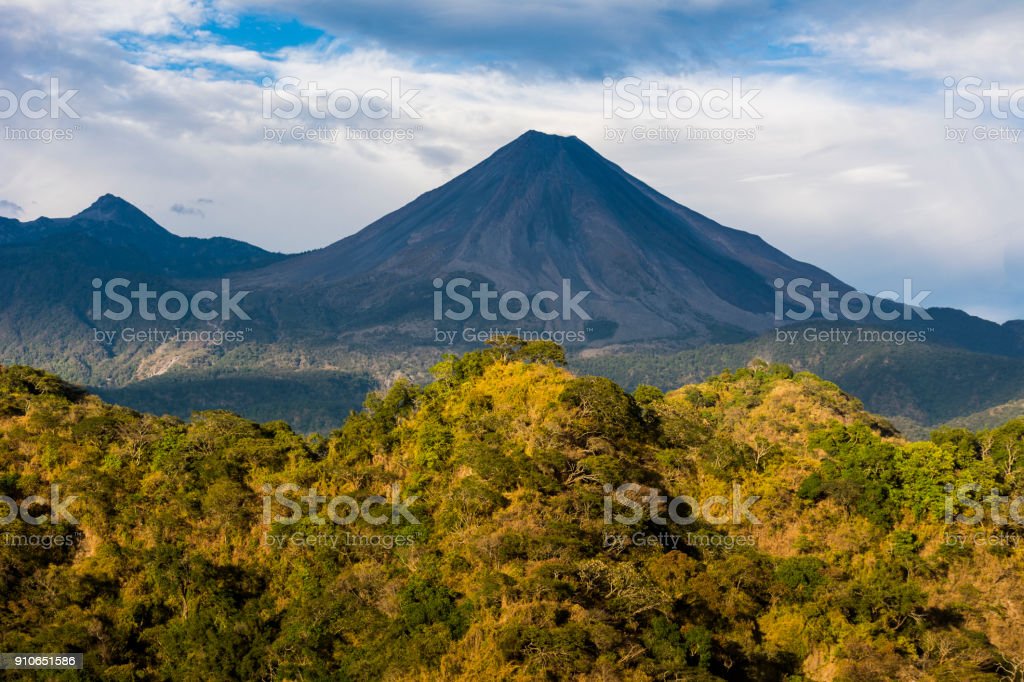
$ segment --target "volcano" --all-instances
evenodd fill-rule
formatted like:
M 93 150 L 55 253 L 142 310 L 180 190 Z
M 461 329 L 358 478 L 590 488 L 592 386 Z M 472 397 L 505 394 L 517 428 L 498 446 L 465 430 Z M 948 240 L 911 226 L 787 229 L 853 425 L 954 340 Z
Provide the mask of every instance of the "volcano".
M 319 323 L 329 318 L 330 334 L 426 340 L 436 324 L 433 299 L 437 283 L 459 278 L 497 292 L 520 292 L 529 297 L 541 292 L 588 291 L 585 303 L 589 320 L 552 320 L 537 324 L 548 329 L 575 325 L 587 328 L 590 340 L 602 344 L 671 338 L 695 345 L 757 334 L 774 325 L 774 280 L 801 277 L 845 291 L 851 288 L 825 271 L 791 258 L 753 234 L 726 227 L 677 203 L 637 179 L 578 139 L 529 131 L 471 169 L 349 237 L 320 250 L 296 256 L 252 274 L 245 287 L 263 290 L 277 309 L 271 317 L 283 323 L 281 334 L 325 331 Z M 317 328 L 294 311 L 309 310 L 309 301 L 315 301 Z M 487 323 L 487 315 L 475 315 L 466 323 Z

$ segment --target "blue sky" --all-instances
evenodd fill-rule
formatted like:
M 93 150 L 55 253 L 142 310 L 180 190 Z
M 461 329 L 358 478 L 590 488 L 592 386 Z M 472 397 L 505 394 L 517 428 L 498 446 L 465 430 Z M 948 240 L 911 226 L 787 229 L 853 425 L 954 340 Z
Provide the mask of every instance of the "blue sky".
M 78 91 L 70 101 L 75 115 L 31 120 L 17 113 L 0 121 L 5 162 L 0 170 L 0 215 L 25 219 L 73 214 L 107 191 L 125 197 L 179 235 L 228 235 L 279 251 L 300 251 L 332 243 L 464 170 L 528 128 L 578 136 L 606 156 L 679 202 L 728 225 L 757 233 L 795 257 L 812 262 L 867 291 L 897 288 L 905 277 L 934 292 L 928 302 L 956 306 L 993 319 L 1024 318 L 1024 288 L 1017 274 L 1024 263 L 1024 236 L 1018 216 L 1022 116 L 985 106 L 978 116 L 945 116 L 946 79 L 979 78 L 982 88 L 997 84 L 1011 96 L 1024 88 L 1024 6 L 1014 3 L 771 2 L 756 0 L 596 0 L 552 1 L 438 0 L 427 2 L 216 0 L 88 0 L 0 0 L 0 88 L 19 96 L 58 79 L 60 89 Z M 703 97 L 719 91 L 755 92 L 756 119 L 726 101 L 724 119 L 703 103 L 693 117 L 648 100 L 636 118 L 609 104 L 608 78 Z M 366 107 L 322 116 L 304 99 L 295 117 L 280 115 L 289 99 L 264 83 L 281 84 L 285 93 L 307 89 Z M 41 129 L 63 129 L 71 139 L 45 141 Z

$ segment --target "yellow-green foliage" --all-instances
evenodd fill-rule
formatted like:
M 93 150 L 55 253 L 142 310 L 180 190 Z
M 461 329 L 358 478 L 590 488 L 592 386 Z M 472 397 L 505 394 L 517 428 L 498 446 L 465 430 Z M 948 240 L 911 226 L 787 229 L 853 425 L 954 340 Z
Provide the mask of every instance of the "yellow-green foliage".
M 607 379 L 573 376 L 557 346 L 502 339 L 486 350 L 441 360 L 425 388 L 401 381 L 374 396 L 328 439 L 300 437 L 284 423 L 255 424 L 223 412 L 198 413 L 188 424 L 107 405 L 48 375 L 21 367 L 0 368 L 0 493 L 19 502 L 59 484 L 78 523 L 32 526 L 19 519 L 0 528 L 3 538 L 36 536 L 32 546 L 0 545 L 0 651 L 85 651 L 86 677 L 98 679 L 367 679 L 767 680 L 1014 679 L 1024 665 L 1024 573 L 1014 525 L 947 525 L 947 487 L 980 486 L 950 508 L 956 515 L 994 488 L 1009 496 L 1022 495 L 1017 450 L 1024 447 L 1024 422 L 981 433 L 946 429 L 924 443 L 909 443 L 834 385 L 781 366 L 753 365 L 668 394 L 642 386 L 631 397 Z M 330 497 L 402 496 L 417 524 L 398 514 L 396 523 L 264 522 L 265 490 L 284 484 Z M 606 490 L 632 482 L 631 499 L 750 495 L 759 524 L 661 523 L 646 510 L 637 525 L 606 524 Z M 298 532 L 304 537 L 358 537 L 363 544 L 302 546 L 289 541 Z M 43 548 L 39 537 L 71 536 L 70 546 Z M 983 545 L 971 538 L 976 528 L 1003 540 Z

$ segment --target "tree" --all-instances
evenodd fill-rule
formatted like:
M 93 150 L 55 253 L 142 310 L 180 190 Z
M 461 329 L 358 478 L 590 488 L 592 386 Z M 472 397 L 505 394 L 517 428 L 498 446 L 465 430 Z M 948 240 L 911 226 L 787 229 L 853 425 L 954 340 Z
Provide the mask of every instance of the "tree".
M 544 340 L 529 341 L 514 355 L 515 359 L 525 362 L 538 362 L 558 366 L 564 366 L 567 364 L 564 348 L 560 345 L 552 341 Z
M 493 336 L 487 339 L 486 343 L 502 362 L 510 362 L 528 343 L 516 335 L 508 334 L 502 334 Z
M 612 441 L 641 437 L 644 429 L 641 413 L 636 401 L 611 380 L 603 377 L 583 377 L 571 380 L 562 391 L 558 401 L 575 410 L 575 419 L 570 428 L 575 439 L 584 444 L 590 437 L 602 437 Z

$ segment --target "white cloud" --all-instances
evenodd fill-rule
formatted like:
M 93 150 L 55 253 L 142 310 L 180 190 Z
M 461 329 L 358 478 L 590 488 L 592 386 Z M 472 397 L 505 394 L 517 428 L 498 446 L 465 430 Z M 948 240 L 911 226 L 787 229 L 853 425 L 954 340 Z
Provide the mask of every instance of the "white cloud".
M 193 30 L 174 42 L 139 40 L 131 56 L 102 36 L 106 31 L 144 26 L 148 35 L 172 33 L 212 11 L 192 2 L 165 2 L 143 7 L 110 1 L 78 6 L 51 27 L 45 3 L 6 3 L 4 13 L 17 12 L 18 20 L 0 28 L 0 75 L 4 82 L 39 82 L 52 72 L 80 92 L 75 101 L 82 120 L 54 124 L 79 126 L 71 143 L 5 143 L 0 195 L 30 208 L 23 217 L 70 215 L 108 191 L 126 197 L 178 234 L 231 236 L 275 250 L 293 252 L 322 246 L 353 232 L 469 167 L 528 128 L 577 136 L 660 191 L 724 224 L 755 232 L 799 259 L 810 261 L 869 291 L 890 289 L 909 276 L 940 303 L 1024 316 L 1017 287 L 1004 276 L 1004 251 L 1019 228 L 1020 147 L 1004 142 L 946 142 L 941 97 L 871 97 L 824 73 L 780 75 L 761 70 L 742 73 L 744 88 L 760 88 L 757 104 L 763 120 L 605 120 L 600 77 L 527 80 L 490 67 L 435 67 L 373 47 L 323 43 L 269 55 L 217 42 Z M 296 76 L 329 89 L 386 89 L 394 76 L 404 88 L 421 90 L 413 101 L 420 118 L 386 123 L 413 132 L 411 142 L 275 142 L 265 140 L 261 86 L 252 79 L 223 75 L 238 71 Z M 887 68 L 895 63 L 920 73 L 943 73 L 940 47 L 924 49 L 939 26 L 921 25 L 921 38 L 883 31 L 872 43 L 861 29 L 818 36 L 830 55 Z M 610 140 L 607 128 L 630 129 L 635 126 L 671 128 L 754 129 L 753 142 Z M 730 85 L 732 71 L 665 72 L 637 67 L 632 72 L 643 78 L 678 83 L 699 91 Z M 951 59 L 979 67 L 988 38 L 981 25 L 967 24 L 962 54 Z M 217 202 L 201 206 L 205 219 L 172 210 L 182 197 L 209 197 Z M 1010 63 L 996 56 L 992 74 Z M 316 127 L 321 122 L 305 117 L 294 122 Z M 47 30 L 58 31 L 60 44 L 49 42 Z M 380 126 L 360 118 L 350 125 Z M 272 120 L 269 128 L 293 125 Z
M 102 33 L 125 31 L 147 35 L 167 35 L 179 33 L 184 26 L 199 25 L 211 11 L 202 0 L 148 0 L 141 2 L 134 0 L 76 0 L 72 3 L 65 0 L 0 0 L 0 7 L 8 19 L 14 13 L 19 13 L 47 23 L 51 30 L 59 34 L 90 36 Z
M 895 164 L 876 164 L 872 165 L 853 168 L 836 173 L 835 178 L 841 182 L 845 182 L 857 184 L 868 183 L 878 183 L 893 186 L 905 186 L 912 183 L 906 166 Z
M 863 68 L 893 70 L 940 79 L 948 75 L 975 75 L 994 80 L 1013 78 L 1021 76 L 1021 63 L 1018 57 L 1024 50 L 1024 7 L 1016 3 L 977 2 L 945 5 L 938 12 L 934 3 L 919 3 L 893 7 L 888 15 L 871 14 L 866 18 L 837 29 L 822 24 L 812 33 L 796 37 L 794 41 L 808 44 L 828 56 L 853 63 Z
M 742 178 L 737 181 L 743 183 L 756 182 L 768 182 L 782 179 L 790 177 L 794 174 L 790 173 L 771 173 L 770 174 L 756 175 Z

